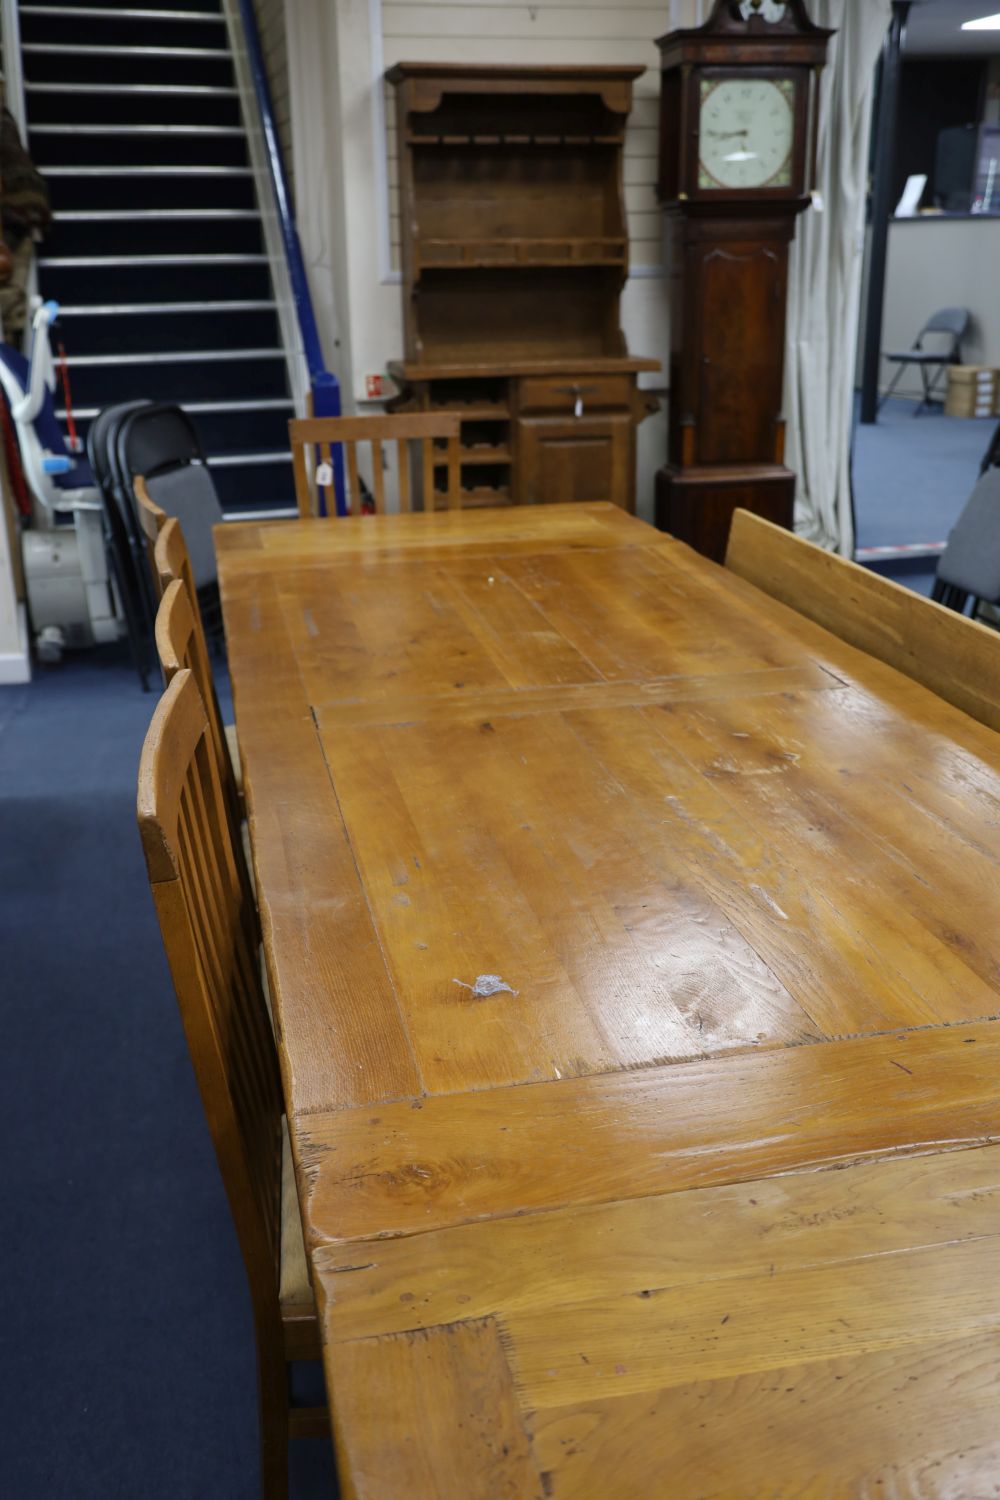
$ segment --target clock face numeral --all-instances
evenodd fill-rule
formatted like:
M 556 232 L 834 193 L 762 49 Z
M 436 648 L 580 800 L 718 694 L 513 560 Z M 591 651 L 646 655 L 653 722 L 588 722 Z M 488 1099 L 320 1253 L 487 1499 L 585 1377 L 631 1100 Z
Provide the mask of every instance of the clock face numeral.
M 702 190 L 723 188 L 743 190 L 788 187 L 792 182 L 795 85 L 792 79 L 733 78 L 721 80 L 705 79 L 701 80 L 700 105 L 698 185 Z

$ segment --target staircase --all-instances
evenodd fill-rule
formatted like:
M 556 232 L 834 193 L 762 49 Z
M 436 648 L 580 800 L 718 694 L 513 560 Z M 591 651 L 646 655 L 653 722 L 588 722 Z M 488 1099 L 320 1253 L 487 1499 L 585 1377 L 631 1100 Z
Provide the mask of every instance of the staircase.
M 59 302 L 75 418 L 81 434 L 103 405 L 141 397 L 179 403 L 192 417 L 210 461 L 221 504 L 228 515 L 295 508 L 287 429 L 293 406 L 225 22 L 218 0 L 150 0 L 149 9 L 107 0 L 102 4 L 26 0 L 19 8 L 30 154 L 49 184 L 55 220 L 38 259 L 38 291 Z

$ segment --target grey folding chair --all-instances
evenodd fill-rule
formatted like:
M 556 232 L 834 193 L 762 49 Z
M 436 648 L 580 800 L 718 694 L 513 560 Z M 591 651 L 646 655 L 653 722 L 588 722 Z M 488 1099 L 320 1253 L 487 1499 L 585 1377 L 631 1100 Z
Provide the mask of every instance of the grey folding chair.
M 891 396 L 907 367 L 912 364 L 919 368 L 922 382 L 923 395 L 913 414 L 918 415 L 925 407 L 930 408 L 934 401 L 934 392 L 948 364 L 961 364 L 961 341 L 967 330 L 971 315 L 966 307 L 950 307 L 937 310 L 922 328 L 910 349 L 902 351 L 882 351 L 883 358 L 898 366 L 887 390 L 879 403 L 879 409 Z M 938 335 L 941 341 L 930 349 L 924 347 L 923 340 L 929 335 Z
M 984 474 L 992 467 L 1000 467 L 1000 425 L 998 425 L 993 434 L 980 465 L 980 475 Z
M 981 603 L 1000 604 L 1000 468 L 990 467 L 981 475 L 948 538 L 945 550 L 940 556 L 932 598 L 963 614 L 971 597 L 972 603 L 971 613 L 974 618 Z

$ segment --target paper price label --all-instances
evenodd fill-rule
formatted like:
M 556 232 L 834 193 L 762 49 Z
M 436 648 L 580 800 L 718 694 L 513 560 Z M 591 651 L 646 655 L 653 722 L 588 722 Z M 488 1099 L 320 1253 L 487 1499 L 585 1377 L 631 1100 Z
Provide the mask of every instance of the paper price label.
M 316 483 L 318 487 L 323 488 L 331 486 L 333 482 L 333 473 L 332 466 L 328 463 L 323 462 L 316 468 Z

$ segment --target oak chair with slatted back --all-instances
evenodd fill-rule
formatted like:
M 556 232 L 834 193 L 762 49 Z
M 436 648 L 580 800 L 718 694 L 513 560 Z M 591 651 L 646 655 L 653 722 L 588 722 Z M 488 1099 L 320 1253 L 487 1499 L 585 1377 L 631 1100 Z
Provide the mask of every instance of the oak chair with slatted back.
M 168 519 L 167 513 L 149 496 L 144 476 L 136 476 L 133 482 L 133 491 L 139 523 L 145 540 L 148 563 L 155 597 L 159 598 L 162 593 L 162 587 L 154 556 L 155 544 Z
M 279 1065 L 258 969 L 258 916 L 238 877 L 206 715 L 192 672 L 183 669 L 173 677 L 153 716 L 140 757 L 137 814 L 152 893 L 194 1069 L 241 1248 L 251 1294 L 256 1334 L 263 1495 L 269 1500 L 283 1500 L 287 1493 L 287 1445 L 290 1436 L 319 1436 L 329 1431 L 326 1408 L 292 1408 L 289 1400 L 288 1363 L 320 1358 L 320 1337 L 306 1259 L 283 1108 Z
M 241 792 L 235 773 L 230 741 L 235 739 L 235 727 L 223 724 L 206 643 L 196 606 L 182 578 L 174 578 L 164 587 L 155 622 L 155 642 L 166 685 L 180 670 L 190 670 L 196 681 L 208 718 L 209 736 L 219 775 L 227 818 L 234 838 L 241 839 L 243 820 Z
M 176 580 L 183 585 L 189 605 L 180 625 L 181 604 L 175 603 L 165 616 L 162 607 L 157 613 L 156 643 L 166 680 L 181 666 L 193 671 L 208 712 L 211 732 L 227 800 L 234 801 L 237 811 L 242 798 L 242 772 L 235 726 L 224 723 L 216 694 L 210 657 L 194 584 L 193 572 L 182 529 L 178 520 L 170 516 L 160 531 L 154 549 L 154 559 L 161 596 L 165 595 L 169 585 Z M 165 623 L 161 629 L 161 615 Z
M 988 727 L 1000 731 L 1000 636 L 985 626 L 749 512 L 735 510 L 726 555 L 726 568 L 844 641 L 901 672 Z
M 353 515 L 361 513 L 358 452 L 359 443 L 371 443 L 374 512 L 380 514 L 385 512 L 385 482 L 381 448 L 383 442 L 397 444 L 400 511 L 412 511 L 409 442 L 421 443 L 423 508 L 461 508 L 460 440 L 460 419 L 456 414 L 427 413 L 361 417 L 296 419 L 289 422 L 297 503 L 301 518 L 321 515 L 320 499 L 322 495 L 326 516 L 336 516 L 333 484 L 319 486 L 316 481 L 320 465 L 332 466 L 331 444 L 343 444 L 346 461 L 348 493 Z M 436 488 L 436 472 L 444 475 L 445 489 Z

